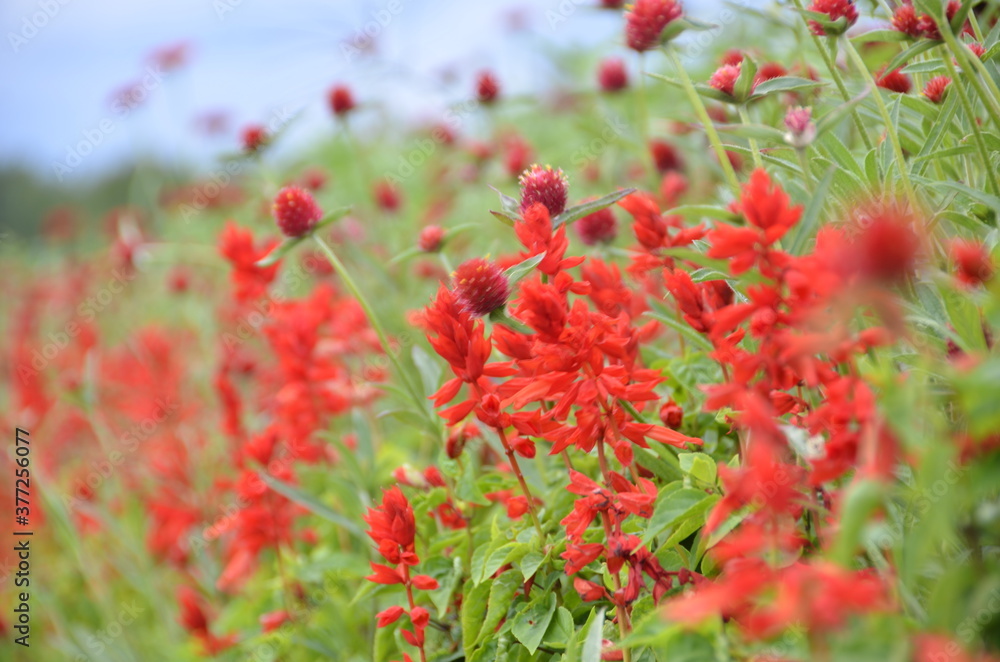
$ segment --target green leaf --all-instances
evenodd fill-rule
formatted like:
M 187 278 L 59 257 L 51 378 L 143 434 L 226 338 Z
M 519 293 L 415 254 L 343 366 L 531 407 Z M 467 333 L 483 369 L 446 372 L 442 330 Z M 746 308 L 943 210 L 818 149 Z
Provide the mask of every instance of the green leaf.
M 905 33 L 891 29 L 878 29 L 864 32 L 851 38 L 851 41 L 855 43 L 881 42 L 892 42 L 905 41 L 909 38 Z
M 751 138 L 763 141 L 775 143 L 784 143 L 784 132 L 776 128 L 764 125 L 756 124 L 715 124 L 714 126 L 719 132 L 737 136 L 743 138 Z
M 915 57 L 937 46 L 937 42 L 929 40 L 922 40 L 915 43 L 894 57 L 886 66 L 885 71 L 892 71 L 901 67 L 906 63 L 915 59 Z
M 789 252 L 794 255 L 802 255 L 805 250 L 807 242 L 810 238 L 815 236 L 820 224 L 821 212 L 824 204 L 827 200 L 827 192 L 837 170 L 830 168 L 813 193 L 808 205 L 803 214 L 794 237 L 789 248 Z
M 870 93 L 870 89 L 866 89 L 864 92 L 850 100 L 839 105 L 828 112 L 816 121 L 817 136 L 821 136 L 836 127 L 842 119 L 849 115 L 853 108 L 861 102 Z
M 411 355 L 421 377 L 425 392 L 428 396 L 436 392 L 440 383 L 442 372 L 440 364 L 435 360 L 419 345 L 414 345 L 411 351 Z
M 744 53 L 744 57 L 740 65 L 740 74 L 735 82 L 733 95 L 736 100 L 742 103 L 749 97 L 752 91 L 754 80 L 756 76 L 758 68 L 756 63 L 752 57 Z
M 678 455 L 678 460 L 683 471 L 702 483 L 708 486 L 714 486 L 717 478 L 717 469 L 715 460 L 705 453 L 695 452 L 685 452 Z
M 510 287 L 512 288 L 523 279 L 529 275 L 545 257 L 547 253 L 543 253 L 533 256 L 507 269 L 504 273 L 509 282 Z
M 943 60 L 939 59 L 934 59 L 908 65 L 901 70 L 903 74 L 921 74 L 934 73 L 945 70 L 945 66 Z
M 635 192 L 636 188 L 626 188 L 587 202 L 576 205 L 565 210 L 552 220 L 553 229 L 557 228 L 561 225 L 572 223 L 577 220 L 614 204 Z
M 640 545 L 646 545 L 663 532 L 680 521 L 704 513 L 710 505 L 709 500 L 710 495 L 701 490 L 683 487 L 673 487 L 669 485 L 661 490 L 661 494 Z
M 556 595 L 552 592 L 545 594 L 540 594 L 536 600 L 526 606 L 514 619 L 511 631 L 517 640 L 533 655 L 537 650 L 556 610 L 557 604 Z
M 258 475 L 270 488 L 294 502 L 304 507 L 315 514 L 328 520 L 342 527 L 358 539 L 363 541 L 368 540 L 359 527 L 350 519 L 334 511 L 310 495 L 293 486 L 276 479 L 265 472 L 259 470 Z
M 519 565 L 524 581 L 526 581 L 536 574 L 538 569 L 544 562 L 548 555 L 536 550 L 531 550 L 521 558 Z
M 490 213 L 496 218 L 508 226 L 513 227 L 518 218 L 510 216 L 504 213 L 491 210 L 490 209 Z
M 670 209 L 664 212 L 664 215 L 675 215 L 690 219 L 702 218 L 706 217 L 729 222 L 735 222 L 740 216 L 724 208 L 707 205 L 685 205 Z
M 477 641 L 484 622 L 489 602 L 489 596 L 493 586 L 489 583 L 474 584 L 470 582 L 464 586 L 461 616 L 463 648 L 467 658 L 471 655 L 476 646 Z
M 489 584 L 490 588 L 486 615 L 476 640 L 476 645 L 480 645 L 485 639 L 491 635 L 498 624 L 506 617 L 515 594 L 522 585 L 517 573 L 508 571 Z
M 762 98 L 776 93 L 816 87 L 826 85 L 824 83 L 804 78 L 789 76 L 782 76 L 763 81 L 755 88 L 751 98 L 754 99 Z
M 591 615 L 583 629 L 584 634 L 580 662 L 600 662 L 602 651 L 604 621 L 605 619 L 605 612 L 603 608 L 591 613 Z
M 849 566 L 855 551 L 860 545 L 863 527 L 882 502 L 885 488 L 879 483 L 870 479 L 862 479 L 856 481 L 847 487 L 840 518 L 840 525 L 837 538 L 831 556 L 834 561 L 845 567 Z

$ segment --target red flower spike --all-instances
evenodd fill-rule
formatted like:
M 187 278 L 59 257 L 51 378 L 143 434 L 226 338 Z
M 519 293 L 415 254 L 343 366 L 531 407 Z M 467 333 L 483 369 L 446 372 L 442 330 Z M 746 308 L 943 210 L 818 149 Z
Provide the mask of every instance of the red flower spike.
M 427 575 L 417 575 L 412 578 L 411 582 L 414 587 L 420 590 L 436 590 L 439 585 L 437 580 Z
M 669 23 L 681 17 L 682 11 L 680 3 L 675 0 L 636 0 L 633 6 L 625 13 L 626 25 L 626 42 L 628 47 L 638 52 L 653 50 L 660 42 L 662 34 Z
M 600 89 L 605 92 L 611 93 L 618 92 L 628 87 L 628 75 L 624 61 L 620 58 L 606 58 L 600 62 L 597 76 Z
M 522 214 L 535 203 L 541 203 L 547 208 L 550 216 L 555 217 L 565 209 L 568 197 L 568 181 L 561 169 L 553 169 L 549 166 L 544 167 L 535 164 L 523 172 L 519 179 L 521 190 L 521 196 L 520 209 Z
M 394 486 L 384 492 L 382 503 L 377 507 L 368 509 L 364 519 L 370 528 L 367 533 L 380 547 L 380 552 L 384 542 L 405 552 L 413 553 L 415 534 L 415 520 L 412 508 L 400 489 Z M 373 569 L 378 573 L 377 564 L 373 564 Z M 399 559 L 388 559 L 394 563 L 398 563 Z
M 510 287 L 508 279 L 498 265 L 482 258 L 475 258 L 462 263 L 453 273 L 453 288 L 456 301 L 471 317 L 483 317 L 504 306 L 510 296 Z
M 386 627 L 398 620 L 401 615 L 405 612 L 404 608 L 399 606 L 392 606 L 377 614 L 377 626 L 380 628 Z
M 296 186 L 289 186 L 279 191 L 274 200 L 272 208 L 272 213 L 282 233 L 289 237 L 300 237 L 308 233 L 322 217 L 322 211 L 310 193 Z

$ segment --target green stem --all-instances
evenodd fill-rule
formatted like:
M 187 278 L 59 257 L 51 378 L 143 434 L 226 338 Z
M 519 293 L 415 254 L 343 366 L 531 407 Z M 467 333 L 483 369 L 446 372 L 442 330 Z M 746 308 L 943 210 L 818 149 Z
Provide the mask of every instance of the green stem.
M 982 62 L 964 45 L 957 41 L 948 25 L 943 25 L 940 30 L 943 39 L 963 69 L 970 72 L 974 69 L 980 76 L 970 75 L 965 77 L 974 88 L 986 107 L 995 126 L 1000 130 L 1000 91 Z M 989 94 L 983 86 L 983 80 L 989 88 Z
M 992 171 L 990 156 L 976 118 L 974 110 L 965 88 L 965 80 L 969 77 L 963 77 L 960 81 L 950 57 L 946 52 L 943 58 L 949 76 L 952 80 L 952 85 L 958 93 L 960 101 L 969 120 L 972 129 L 974 140 L 980 153 L 987 174 L 986 185 L 991 193 L 996 193 L 996 183 Z M 968 184 L 974 185 L 971 179 Z
M 389 342 L 388 337 L 379 319 L 367 299 L 360 290 L 348 271 L 329 245 L 322 238 L 318 233 L 313 233 L 313 237 L 319 247 L 334 268 L 336 273 L 355 299 L 360 304 L 377 336 L 382 347 L 391 362 L 418 409 L 422 414 L 426 413 L 425 402 L 423 397 L 412 384 L 405 370 Z
M 739 182 L 713 123 L 701 98 L 698 94 L 682 63 L 673 48 L 667 46 L 665 50 L 672 61 L 680 76 L 686 93 L 699 119 L 704 126 L 707 137 L 715 153 L 729 185 L 733 191 L 734 195 L 738 196 L 740 189 Z
M 759 146 L 755 138 L 748 136 L 749 145 L 750 147 L 755 168 L 762 169 L 763 165 Z M 745 105 L 738 105 L 738 113 L 744 126 L 750 126 L 750 119 Z
M 820 53 L 831 77 L 846 102 L 851 102 L 851 97 L 836 65 L 835 59 L 824 45 L 823 38 L 815 35 L 807 28 L 817 49 Z M 873 145 L 856 107 L 851 109 L 851 114 L 856 128 L 862 139 L 867 151 L 872 151 Z M 800 12 L 804 10 L 801 0 L 793 0 Z M 835 40 L 829 39 L 831 50 L 835 45 Z
M 639 137 L 642 144 L 644 159 L 647 165 L 651 166 L 650 172 L 656 173 L 656 166 L 650 151 L 649 128 L 649 120 L 648 103 L 645 77 L 645 53 L 639 53 L 639 83 L 637 95 L 637 112 L 638 116 L 637 120 Z
M 888 138 L 893 149 L 895 158 L 897 162 L 897 169 L 907 198 L 913 210 L 919 209 L 917 198 L 909 177 L 907 165 L 904 159 L 898 133 L 875 81 L 860 55 L 855 48 L 852 42 L 848 39 L 844 39 L 846 51 L 854 64 L 871 88 L 874 100 L 885 125 Z
M 533 497 L 521 470 L 515 454 L 506 437 L 504 430 L 498 427 L 496 429 L 505 452 L 527 502 L 528 511 L 539 538 L 540 542 L 544 541 L 545 536 L 538 517 L 535 507 Z

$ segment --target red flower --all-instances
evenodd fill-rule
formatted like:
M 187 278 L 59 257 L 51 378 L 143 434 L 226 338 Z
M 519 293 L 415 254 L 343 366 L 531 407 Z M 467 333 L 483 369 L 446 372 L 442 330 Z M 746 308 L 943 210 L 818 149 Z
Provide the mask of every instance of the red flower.
M 441 227 L 436 225 L 431 225 L 424 228 L 420 233 L 418 239 L 418 246 L 421 251 L 430 253 L 440 251 L 445 233 Z
M 400 489 L 395 486 L 384 492 L 381 505 L 375 508 L 369 508 L 364 518 L 369 527 L 368 534 L 378 545 L 380 553 L 391 563 L 404 563 L 412 566 L 418 561 L 414 552 L 415 522 L 412 508 Z M 387 574 L 386 570 L 394 574 L 396 572 L 373 563 L 372 566 L 376 573 L 371 580 L 381 583 L 402 583 L 400 578 L 398 582 Z
M 578 235 L 584 244 L 591 246 L 601 243 L 611 243 L 617 235 L 617 221 L 611 209 L 605 208 L 581 218 L 575 224 Z
M 535 203 L 541 203 L 545 206 L 552 217 L 558 216 L 565 209 L 568 196 L 568 182 L 561 169 L 553 169 L 549 166 L 542 167 L 536 164 L 524 171 L 519 179 L 521 190 L 521 196 L 520 209 L 522 214 Z
M 331 111 L 338 116 L 344 116 L 355 108 L 356 104 L 351 89 L 344 85 L 335 85 L 328 93 L 328 103 Z
M 500 89 L 499 84 L 495 76 L 491 72 L 485 71 L 479 74 L 476 84 L 476 89 L 477 99 L 484 104 L 490 104 L 496 101 L 499 95 Z
M 401 197 L 397 188 L 387 180 L 381 180 L 375 184 L 373 193 L 376 203 L 381 210 L 391 212 L 398 210 L 401 204 Z
M 911 90 L 912 84 L 910 77 L 903 73 L 900 67 L 884 74 L 885 66 L 876 75 L 876 82 L 879 87 L 902 94 L 906 94 Z
M 716 70 L 709 79 L 708 85 L 732 97 L 735 90 L 735 85 L 740 75 L 741 69 L 741 65 L 723 65 Z
M 625 13 L 626 23 L 626 42 L 629 48 L 639 52 L 647 51 L 656 47 L 660 41 L 662 33 L 668 24 L 682 15 L 682 8 L 676 0 L 636 0 L 631 9 Z
M 666 427 L 676 430 L 681 427 L 683 421 L 684 411 L 674 400 L 669 400 L 660 407 L 659 415 L 661 420 Z
M 241 141 L 244 151 L 252 153 L 257 151 L 267 144 L 269 137 L 265 127 L 254 124 L 246 127 L 242 130 L 241 137 Z
M 310 193 L 296 186 L 289 186 L 279 191 L 274 200 L 272 212 L 280 230 L 288 237 L 299 237 L 308 233 L 322 217 L 322 211 Z
M 659 173 L 662 174 L 672 171 L 681 170 L 683 167 L 683 160 L 674 146 L 663 140 L 651 140 L 649 146 L 655 165 Z
M 892 25 L 895 30 L 902 32 L 913 38 L 919 38 L 922 34 L 922 30 L 919 18 L 913 6 L 908 4 L 903 4 L 896 9 L 892 19 Z
M 494 263 L 481 258 L 475 258 L 462 263 L 453 273 L 453 289 L 456 301 L 472 317 L 483 317 L 504 306 L 510 296 L 510 285 L 504 272 Z
M 282 609 L 264 614 L 260 616 L 260 621 L 263 633 L 270 632 L 280 627 L 284 624 L 291 621 L 292 617 L 286 610 Z
M 837 21 L 842 18 L 846 18 L 846 25 L 844 29 L 839 31 L 838 35 L 857 22 L 858 14 L 857 9 L 854 4 L 853 0 L 814 0 L 808 9 L 809 11 L 826 14 L 830 21 Z M 809 21 L 810 28 L 813 33 L 818 36 L 825 36 L 827 31 L 816 21 Z
M 392 606 L 377 614 L 377 626 L 380 628 L 386 627 L 400 618 L 405 612 L 404 608 L 400 606 Z
M 277 245 L 275 240 L 261 244 L 256 244 L 252 232 L 235 225 L 232 221 L 228 221 L 219 238 L 219 252 L 230 262 L 233 267 L 230 277 L 235 289 L 234 296 L 238 302 L 246 302 L 261 296 L 276 276 L 278 264 L 267 267 L 258 267 L 257 262 L 267 255 Z
M 618 92 L 628 87 L 628 75 L 624 61 L 620 58 L 607 58 L 601 61 L 598 70 L 598 82 L 601 90 L 605 92 Z
M 948 87 L 951 83 L 951 79 L 946 76 L 939 76 L 931 79 L 924 87 L 923 94 L 932 102 L 939 105 L 943 99 Z
M 959 280 L 967 285 L 974 286 L 982 285 L 992 279 L 994 272 L 994 267 L 990 256 L 985 247 L 980 242 L 959 239 L 955 239 L 950 243 L 949 250 L 950 257 L 956 269 L 956 275 Z

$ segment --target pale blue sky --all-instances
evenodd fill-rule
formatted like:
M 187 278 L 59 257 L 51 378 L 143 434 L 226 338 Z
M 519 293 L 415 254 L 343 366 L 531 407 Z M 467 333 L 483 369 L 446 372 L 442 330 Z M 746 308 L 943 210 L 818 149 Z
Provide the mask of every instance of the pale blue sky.
M 330 128 L 322 95 L 333 82 L 343 81 L 355 88 L 360 99 L 372 103 L 366 114 L 371 120 L 384 113 L 410 120 L 438 118 L 446 104 L 467 96 L 474 73 L 483 67 L 497 70 L 508 93 L 532 91 L 552 75 L 537 54 L 545 45 L 580 45 L 621 52 L 621 17 L 591 8 L 593 0 L 209 0 L 1 0 L 0 5 L 0 94 L 3 100 L 0 128 L 0 163 L 25 163 L 50 176 L 79 141 L 99 142 L 67 178 L 95 175 L 140 153 L 154 153 L 163 159 L 205 165 L 216 152 L 235 145 L 235 132 L 213 140 L 200 136 L 191 128 L 194 117 L 211 110 L 227 111 L 235 128 L 252 121 L 266 121 L 277 113 L 302 110 L 304 115 L 286 142 L 293 147 Z M 147 56 L 154 48 L 184 41 L 191 45 L 190 64 L 159 82 L 151 76 L 147 103 L 124 117 L 111 108 L 112 92 L 144 74 Z M 376 56 L 351 58 L 343 45 L 360 36 L 366 25 L 378 32 Z M 711 19 L 720 12 L 716 2 L 687 2 L 690 12 Z M 526 27 L 516 30 L 514 16 L 521 16 Z M 450 83 L 443 76 L 451 69 L 457 77 Z

